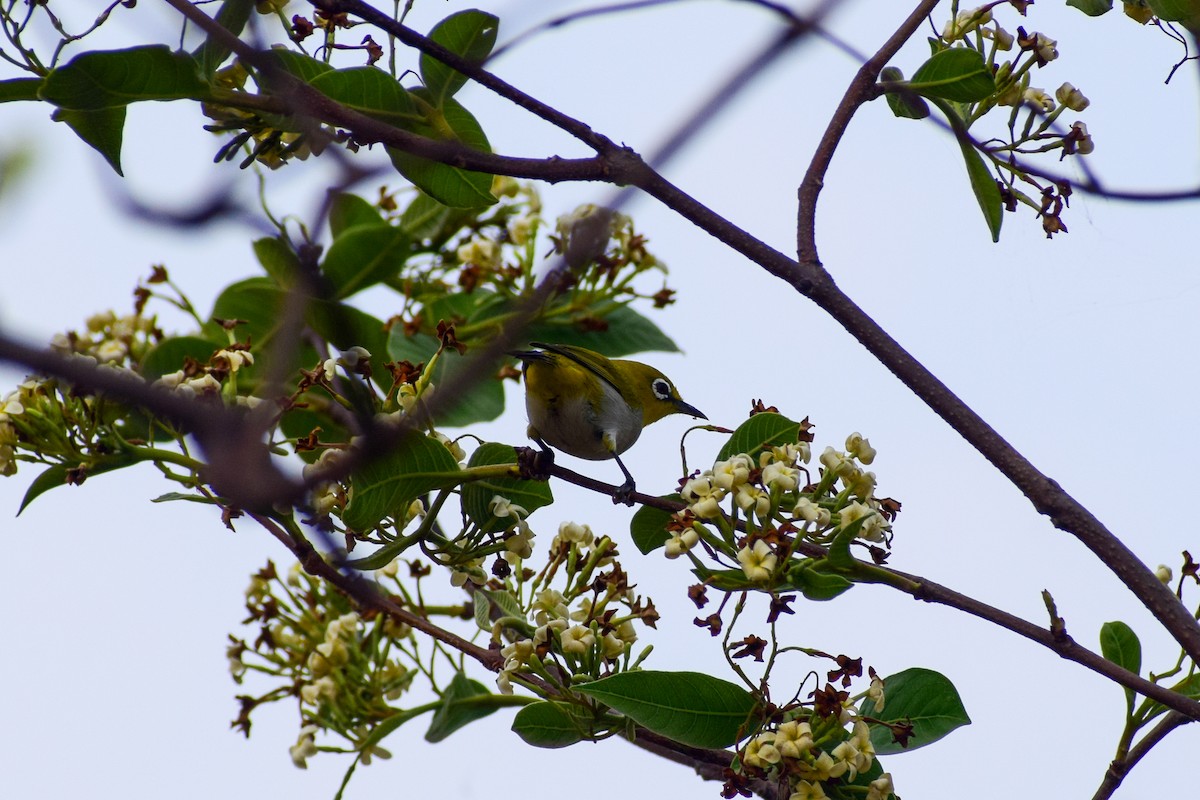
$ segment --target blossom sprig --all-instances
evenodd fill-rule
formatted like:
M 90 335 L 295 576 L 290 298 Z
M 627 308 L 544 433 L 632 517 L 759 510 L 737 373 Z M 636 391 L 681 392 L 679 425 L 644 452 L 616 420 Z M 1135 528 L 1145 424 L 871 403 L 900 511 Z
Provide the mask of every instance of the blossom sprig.
M 872 556 L 882 561 L 891 542 L 891 525 L 900 504 L 876 495 L 877 476 L 863 467 L 873 463 L 877 454 L 869 441 L 856 432 L 846 439 L 844 451 L 827 447 L 818 459 L 819 475 L 813 481 L 811 443 L 804 441 L 763 448 L 755 459 L 750 453 L 735 454 L 683 480 L 679 494 L 688 507 L 672 516 L 664 553 L 669 559 L 687 555 L 702 575 L 712 573 L 699 554 L 701 550 L 740 569 L 744 581 L 734 581 L 730 587 L 771 589 L 787 585 L 793 570 L 805 561 L 796 556 L 800 540 L 828 547 L 837 537 L 849 533 L 855 541 L 875 549 Z M 725 584 L 716 576 L 711 578 L 719 588 Z

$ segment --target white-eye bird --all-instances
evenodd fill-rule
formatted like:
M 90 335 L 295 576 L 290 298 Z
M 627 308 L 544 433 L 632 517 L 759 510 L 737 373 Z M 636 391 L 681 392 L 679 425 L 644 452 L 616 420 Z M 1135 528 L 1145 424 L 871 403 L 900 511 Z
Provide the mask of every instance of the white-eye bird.
M 635 443 L 644 427 L 670 414 L 681 413 L 707 420 L 703 413 L 683 400 L 670 380 L 654 367 L 636 361 L 612 359 L 582 347 L 532 342 L 532 346 L 540 349 L 510 353 L 522 362 L 526 389 L 526 407 L 529 420 L 528 435 L 546 452 L 552 447 L 571 455 L 590 460 L 615 460 L 626 478 L 613 501 L 627 500 L 635 486 L 634 479 L 619 457 Z

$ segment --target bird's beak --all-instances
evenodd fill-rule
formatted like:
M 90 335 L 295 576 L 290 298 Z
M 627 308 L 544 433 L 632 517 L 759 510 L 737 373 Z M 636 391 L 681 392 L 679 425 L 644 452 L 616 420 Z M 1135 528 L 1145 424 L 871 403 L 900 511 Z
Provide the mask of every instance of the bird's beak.
M 693 406 L 681 400 L 675 402 L 675 412 L 687 414 L 694 417 L 706 420 L 708 419 L 706 415 Z

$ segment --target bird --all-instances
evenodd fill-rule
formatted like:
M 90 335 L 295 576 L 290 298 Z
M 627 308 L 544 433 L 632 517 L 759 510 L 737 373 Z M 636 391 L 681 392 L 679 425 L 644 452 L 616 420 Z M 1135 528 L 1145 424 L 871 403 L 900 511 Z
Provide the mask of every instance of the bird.
M 588 460 L 615 460 L 626 479 L 614 496 L 614 501 L 632 505 L 631 497 L 636 485 L 633 477 L 620 458 L 638 439 L 644 427 L 670 414 L 680 413 L 707 420 L 703 413 L 683 400 L 673 383 L 656 368 L 638 361 L 612 359 L 580 346 L 531 342 L 535 350 L 510 352 L 522 363 L 526 393 L 526 407 L 529 421 L 528 436 L 553 458 L 551 448 Z

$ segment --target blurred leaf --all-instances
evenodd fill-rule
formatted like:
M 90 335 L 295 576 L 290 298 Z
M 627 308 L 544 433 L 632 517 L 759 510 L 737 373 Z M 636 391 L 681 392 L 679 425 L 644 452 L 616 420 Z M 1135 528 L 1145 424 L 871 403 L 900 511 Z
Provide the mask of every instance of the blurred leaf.
M 208 339 L 197 336 L 180 336 L 163 339 L 144 355 L 139 366 L 139 372 L 148 381 L 153 381 L 165 375 L 183 369 L 188 358 L 204 364 L 223 346 Z
M 473 64 L 482 64 L 491 52 L 497 39 L 499 23 L 498 17 L 478 10 L 467 10 L 452 15 L 439 23 L 429 34 L 430 39 Z M 441 107 L 445 100 L 457 92 L 468 80 L 465 76 L 430 55 L 422 53 L 420 57 L 420 69 L 422 80 L 434 101 L 434 106 Z
M 332 236 L 335 241 L 344 231 L 357 226 L 386 226 L 387 223 L 377 208 L 360 196 L 345 192 L 339 192 L 334 195 L 331 204 L 329 214 L 329 220 Z
M 513 720 L 512 729 L 521 739 L 532 746 L 551 749 L 566 747 L 583 740 L 579 722 L 571 713 L 571 707 L 565 704 L 546 701 L 538 701 L 525 706 L 518 711 Z
M 871 725 L 870 738 L 878 755 L 884 755 L 911 751 L 935 742 L 959 727 L 970 724 L 970 719 L 953 684 L 946 677 L 935 671 L 923 668 L 911 668 L 884 679 L 885 705 L 883 710 L 877 712 L 874 702 L 868 698 L 862 704 L 859 715 L 873 717 L 889 723 L 911 722 L 914 734 L 905 748 L 893 741 L 890 729 L 876 725 Z
M 52 120 L 66 124 L 87 144 L 100 153 L 118 175 L 124 176 L 120 160 L 123 141 L 123 131 L 126 115 L 126 109 L 124 105 L 92 110 L 77 110 L 58 108 L 52 113 Z
M 306 82 L 310 82 L 319 76 L 334 71 L 334 68 L 324 62 L 297 51 L 285 49 L 272 49 L 261 52 L 260 56 L 272 60 L 278 68 Z
M 448 449 L 439 441 L 416 431 L 407 431 L 388 454 L 367 464 L 351 475 L 351 499 L 343 516 L 343 522 L 354 531 L 364 531 L 373 528 L 387 515 L 402 516 L 412 501 L 432 490 L 456 485 L 461 479 L 461 470 Z
M 733 745 L 741 737 L 751 732 L 748 727 L 755 704 L 754 697 L 742 687 L 702 673 L 690 672 L 635 671 L 620 673 L 574 687 L 581 693 L 594 698 L 623 714 L 646 728 L 683 744 L 695 747 L 718 748 Z
M 335 101 L 365 115 L 405 129 L 424 122 L 424 118 L 407 91 L 387 72 L 372 66 L 337 70 L 329 70 L 313 77 L 309 81 L 311 86 Z
M 408 237 L 402 229 L 382 224 L 365 224 L 343 230 L 333 241 L 321 264 L 321 269 L 333 285 L 334 297 L 341 299 L 377 284 L 396 277 L 403 267 L 411 251 Z
M 964 47 L 954 47 L 936 53 L 915 72 L 909 84 L 912 90 L 921 95 L 959 102 L 975 102 L 985 99 L 995 92 L 995 79 L 980 53 L 976 50 Z
M 34 499 L 56 487 L 67 485 L 68 472 L 73 468 L 63 465 L 53 465 L 44 470 L 32 481 L 23 498 L 17 512 L 18 516 Z M 88 478 L 138 463 L 139 460 L 127 454 L 118 454 L 96 459 L 87 464 L 83 477 Z
M 490 509 L 492 499 L 498 495 L 523 508 L 530 514 L 539 508 L 549 505 L 553 502 L 553 496 L 548 482 L 515 478 L 497 478 L 488 480 L 470 482 L 463 485 L 461 499 L 463 512 L 485 533 L 492 533 L 504 530 L 515 522 L 511 517 L 497 518 Z M 468 467 L 516 463 L 516 452 L 512 446 L 493 442 L 485 442 L 473 452 L 468 463 Z
M 631 537 L 635 545 L 641 553 L 648 554 L 664 546 L 671 536 L 666 527 L 673 517 L 673 513 L 650 506 L 643 505 L 636 511 L 631 520 L 630 527 Z M 661 499 L 679 502 L 682 498 L 677 494 L 663 495 Z
M 231 35 L 236 38 L 242 33 L 255 6 L 255 0 L 224 0 L 215 17 L 215 21 Z M 224 37 L 211 33 L 206 36 L 204 43 L 192 53 L 199 65 L 203 75 L 212 76 L 232 52 L 231 48 L 223 41 Z
M 188 53 L 174 52 L 164 45 L 150 45 L 120 50 L 86 52 L 76 56 L 66 64 L 51 71 L 45 78 L 39 93 L 41 98 L 61 108 L 82 111 L 92 111 L 140 101 L 162 101 L 189 98 L 202 99 L 208 88 L 198 75 L 198 66 Z
M 460 208 L 477 208 L 494 204 L 497 200 L 491 193 L 492 175 L 432 161 L 389 147 L 387 151 L 395 168 L 405 177 L 430 196 L 445 205 Z M 415 132 L 428 138 L 444 140 L 456 140 L 480 152 L 487 153 L 492 152 L 487 138 L 477 120 L 460 104 L 452 98 L 446 98 L 441 106 L 433 112 L 440 115 L 438 119 L 410 128 Z
M 463 672 L 457 672 L 442 696 L 442 704 L 435 713 L 425 737 L 426 741 L 433 743 L 442 741 L 459 729 L 476 720 L 487 716 L 497 710 L 498 706 L 463 702 L 483 697 L 489 697 L 490 693 L 482 684 L 469 678 Z
M 464 427 L 473 423 L 497 418 L 503 410 L 505 401 L 503 384 L 496 376 L 499 364 L 495 364 L 472 381 L 468 389 L 455 398 L 446 400 L 444 406 L 442 399 L 432 400 L 439 405 L 436 416 L 438 427 Z M 387 344 L 387 355 L 395 362 L 406 360 L 414 364 L 429 362 L 439 346 L 434 336 L 419 333 L 406 337 L 401 326 L 393 326 Z M 451 350 L 440 357 L 432 379 L 435 387 L 456 381 L 470 368 L 471 354 L 462 356 Z
M 430 242 L 433 247 L 440 247 L 468 221 L 474 219 L 475 214 L 470 210 L 446 206 L 421 191 L 403 212 L 400 219 L 400 226 L 412 239 L 423 242 Z
M 771 412 L 763 412 L 750 417 L 738 427 L 718 453 L 716 461 L 724 461 L 737 454 L 746 454 L 757 462 L 758 455 L 767 448 L 797 443 L 800 429 L 800 424 L 779 414 Z
M 299 260 L 292 248 L 279 236 L 262 237 L 254 241 L 252 247 L 257 259 L 266 272 L 279 287 L 292 287 L 296 275 L 300 268 Z

